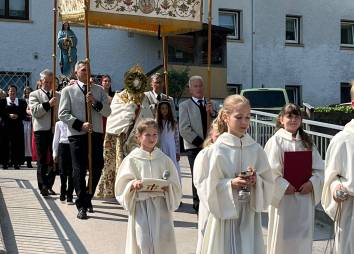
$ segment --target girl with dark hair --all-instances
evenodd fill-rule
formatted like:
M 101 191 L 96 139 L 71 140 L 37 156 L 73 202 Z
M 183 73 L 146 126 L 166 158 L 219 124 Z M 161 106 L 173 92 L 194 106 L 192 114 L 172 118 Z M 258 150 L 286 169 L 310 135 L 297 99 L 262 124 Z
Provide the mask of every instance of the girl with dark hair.
M 311 139 L 305 132 L 302 127 L 302 114 L 301 110 L 297 105 L 291 104 L 286 104 L 278 116 L 276 125 L 277 129 L 275 134 L 268 140 L 265 149 L 272 170 L 275 183 L 275 187 L 271 204 L 269 208 L 268 240 L 267 245 L 267 254 L 279 254 L 283 253 L 296 254 L 300 253 L 304 254 L 308 254 L 312 253 L 312 243 L 314 227 L 314 209 L 316 204 L 320 202 L 323 183 L 323 169 L 324 167 L 322 159 Z M 299 151 L 311 151 L 310 157 L 312 157 L 312 176 L 304 183 L 300 187 L 296 188 L 284 177 L 284 168 L 285 152 L 297 152 Z M 299 173 L 305 169 L 301 168 L 299 159 Z
M 160 140 L 160 148 L 174 163 L 177 169 L 180 180 L 181 180 L 181 176 L 179 162 L 180 158 L 179 139 L 179 134 L 176 121 L 175 121 L 172 113 L 172 109 L 169 101 L 162 101 L 158 104 L 156 116 L 156 120 L 158 124 Z
M 101 77 L 101 85 L 104 89 L 106 93 L 109 97 L 110 102 L 111 102 L 114 95 L 115 94 L 112 89 L 111 84 L 112 81 L 110 76 L 107 74 L 103 74 Z

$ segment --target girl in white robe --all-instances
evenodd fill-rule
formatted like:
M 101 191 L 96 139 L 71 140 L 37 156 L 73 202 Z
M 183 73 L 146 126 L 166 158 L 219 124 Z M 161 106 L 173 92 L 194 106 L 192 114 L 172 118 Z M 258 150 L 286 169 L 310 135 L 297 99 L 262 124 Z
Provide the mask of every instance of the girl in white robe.
M 171 107 L 170 102 L 166 100 L 167 101 L 162 101 L 158 103 L 157 109 L 156 120 L 158 124 L 159 128 L 159 138 L 160 148 L 174 163 L 178 172 L 179 178 L 181 183 L 181 177 L 179 161 L 180 159 L 179 135 L 178 126 L 173 116 Z
M 202 199 L 207 201 L 207 208 L 210 212 L 205 230 L 201 253 L 206 254 L 222 253 L 229 254 L 261 254 L 265 253 L 265 248 L 263 238 L 261 223 L 261 212 L 269 205 L 273 189 L 273 184 L 271 171 L 264 151 L 261 146 L 254 141 L 246 132 L 249 126 L 250 120 L 250 106 L 248 101 L 245 97 L 238 95 L 231 95 L 225 99 L 223 107 L 218 118 L 218 124 L 227 126 L 227 131 L 219 136 L 215 143 L 205 151 L 205 158 L 207 159 L 202 161 L 203 165 L 209 173 L 206 180 L 205 189 Z M 239 190 L 247 186 L 250 190 L 250 200 L 247 202 L 238 200 Z M 240 176 L 240 172 L 247 169 L 251 170 L 254 174 L 247 178 Z
M 301 111 L 299 107 L 293 104 L 286 104 L 278 116 L 277 123 L 278 130 L 268 141 L 265 148 L 272 171 L 275 182 L 275 187 L 272 202 L 269 208 L 268 236 L 267 245 L 267 254 L 308 254 L 312 253 L 312 244 L 314 228 L 314 217 L 315 205 L 320 202 L 323 183 L 323 162 L 319 153 L 309 137 L 304 131 L 301 126 L 302 124 Z M 284 177 L 284 152 L 306 151 L 304 150 L 312 150 L 312 177 L 297 190 Z
M 344 129 L 333 137 L 326 152 L 325 169 L 325 175 L 324 186 L 322 194 L 322 205 L 327 214 L 335 221 L 335 254 L 341 254 L 354 253 L 354 243 L 353 239 L 354 235 L 354 221 L 353 217 L 354 213 L 354 134 L 354 119 L 345 125 Z M 335 194 L 337 188 L 349 194 L 348 198 L 342 201 Z M 341 215 L 336 217 L 337 208 Z M 353 94 L 353 86 L 351 91 Z
M 205 140 L 203 144 L 204 149 L 199 152 L 195 160 L 194 166 L 194 170 L 193 181 L 198 193 L 198 196 L 200 196 L 200 201 L 198 215 L 198 238 L 197 243 L 196 254 L 200 254 L 205 230 L 208 221 L 209 213 L 207 206 L 207 200 L 204 200 L 206 189 L 206 180 L 209 174 L 208 169 L 208 158 L 205 156 L 208 154 L 207 152 L 211 146 L 222 133 L 227 130 L 218 128 L 217 119 L 215 119 L 212 124 L 208 136 Z
M 178 208 L 182 194 L 180 184 L 175 166 L 171 159 L 155 147 L 158 139 L 158 126 L 154 120 L 144 120 L 137 126 L 138 139 L 140 143 L 140 147 L 133 150 L 123 161 L 119 170 L 119 176 L 116 180 L 115 185 L 115 190 L 116 198 L 120 203 L 129 213 L 125 254 L 154 254 L 177 253 L 172 215 L 172 211 Z M 164 188 L 164 191 L 138 191 L 143 187 L 145 178 L 163 179 L 163 177 L 167 178 L 168 186 Z M 169 176 L 165 174 L 168 172 Z

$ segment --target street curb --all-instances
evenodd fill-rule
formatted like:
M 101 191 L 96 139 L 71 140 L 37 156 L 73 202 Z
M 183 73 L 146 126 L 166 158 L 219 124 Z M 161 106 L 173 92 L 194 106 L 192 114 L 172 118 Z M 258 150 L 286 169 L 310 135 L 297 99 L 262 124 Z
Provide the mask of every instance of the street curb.
M 7 253 L 6 248 L 4 242 L 4 240 L 1 228 L 2 220 L 1 222 L 2 216 L 0 216 L 0 254 L 5 254 Z M 0 190 L 0 205 L 3 205 L 4 203 L 3 196 L 1 191 L 1 187 Z

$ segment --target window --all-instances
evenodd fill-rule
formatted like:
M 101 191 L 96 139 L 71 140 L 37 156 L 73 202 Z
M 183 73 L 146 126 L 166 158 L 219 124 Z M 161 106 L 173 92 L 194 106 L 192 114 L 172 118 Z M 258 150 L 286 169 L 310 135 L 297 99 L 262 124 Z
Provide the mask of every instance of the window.
M 351 84 L 347 82 L 342 82 L 340 85 L 340 102 L 342 103 L 346 103 L 351 102 L 351 96 L 350 94 Z
M 301 94 L 301 86 L 295 85 L 287 85 L 289 86 L 285 86 L 285 88 L 287 92 L 290 104 L 291 103 L 293 103 L 297 105 L 301 105 L 302 101 Z
M 300 44 L 301 40 L 300 39 L 300 21 L 301 17 L 295 16 L 286 16 L 286 43 L 295 44 Z
M 227 86 L 228 93 L 231 95 L 232 94 L 240 94 L 242 88 L 242 84 L 234 84 L 228 83 Z
M 27 72 L 10 72 L 0 71 L 0 88 L 4 90 L 5 91 L 7 91 L 7 87 L 11 84 L 16 85 L 18 89 L 16 90 L 18 91 L 17 96 L 22 96 L 22 92 L 24 87 L 26 86 L 30 86 L 30 76 L 31 74 Z
M 27 20 L 29 19 L 29 0 L 0 0 L 0 18 L 14 19 Z
M 341 21 L 341 45 L 345 46 L 349 46 L 353 47 L 354 45 L 354 21 L 350 22 L 351 21 Z
M 223 9 L 219 9 L 219 26 L 224 27 L 230 29 L 230 33 L 228 34 L 228 38 L 232 39 L 239 40 L 241 39 L 240 22 L 241 11 L 229 10 Z

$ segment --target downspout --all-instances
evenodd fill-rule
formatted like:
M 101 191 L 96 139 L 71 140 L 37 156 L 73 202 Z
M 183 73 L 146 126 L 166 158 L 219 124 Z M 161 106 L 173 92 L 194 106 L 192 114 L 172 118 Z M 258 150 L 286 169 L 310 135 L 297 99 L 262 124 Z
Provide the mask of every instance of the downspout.
M 254 28 L 254 1 L 256 0 L 251 0 L 251 88 L 255 87 L 254 86 L 254 33 L 255 35 Z

